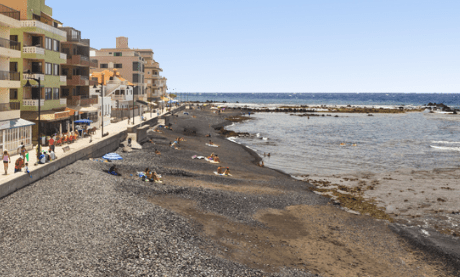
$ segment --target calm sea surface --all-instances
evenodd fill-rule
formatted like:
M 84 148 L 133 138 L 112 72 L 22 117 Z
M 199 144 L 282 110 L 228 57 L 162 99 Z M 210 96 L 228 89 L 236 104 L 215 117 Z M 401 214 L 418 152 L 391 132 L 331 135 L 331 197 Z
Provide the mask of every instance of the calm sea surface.
M 460 107 L 460 93 L 365 93 L 180 93 L 178 95 L 182 101 L 198 101 L 205 102 L 206 100 L 219 101 L 224 101 L 234 103 L 237 101 L 240 103 L 257 104 L 278 104 L 317 105 L 319 104 L 330 105 L 417 105 L 416 106 L 428 104 L 429 102 L 436 103 L 443 103 L 449 106 Z
M 253 138 L 232 138 L 234 141 L 248 146 L 262 156 L 266 153 L 271 153 L 271 158 L 263 158 L 266 166 L 278 169 L 292 175 L 312 174 L 317 175 L 326 175 L 369 171 L 374 173 L 392 171 L 403 168 L 411 168 L 429 170 L 436 168 L 451 168 L 460 166 L 460 115 L 445 115 L 415 112 L 405 114 L 368 116 L 364 114 L 339 114 L 338 118 L 333 116 L 317 117 L 300 117 L 282 113 L 260 113 L 250 116 L 256 119 L 241 123 L 227 128 L 235 131 L 256 134 Z
M 300 117 L 282 113 L 259 113 L 252 116 L 255 120 L 239 123 L 227 128 L 240 132 L 248 132 L 258 136 L 247 138 L 233 138 L 234 141 L 249 146 L 263 157 L 263 153 L 271 153 L 271 158 L 264 158 L 265 165 L 285 172 L 292 175 L 310 174 L 325 175 L 366 171 L 374 172 L 391 171 L 402 168 L 411 168 L 429 170 L 436 168 L 460 167 L 460 115 L 433 114 L 416 112 L 394 115 L 338 114 L 339 118 L 333 116 L 317 117 Z M 253 105 L 284 105 L 288 104 L 303 105 L 410 105 L 417 106 L 431 103 L 443 103 L 452 107 L 460 107 L 460 94 L 425 93 L 421 94 L 411 93 L 193 93 L 181 95 L 182 100 L 199 101 L 203 102 L 207 100 L 245 103 Z

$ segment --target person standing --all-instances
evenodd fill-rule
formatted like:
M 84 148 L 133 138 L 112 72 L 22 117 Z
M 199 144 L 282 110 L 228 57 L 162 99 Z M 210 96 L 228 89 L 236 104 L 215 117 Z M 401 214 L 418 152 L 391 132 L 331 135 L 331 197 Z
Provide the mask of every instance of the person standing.
M 20 153 L 23 158 L 24 156 L 24 162 L 26 159 L 28 163 L 29 159 L 29 155 L 27 150 L 24 145 L 22 145 L 21 152 L 22 153 Z
M 55 150 L 54 146 L 55 148 L 54 143 L 55 142 L 54 137 L 51 137 L 49 141 L 49 146 L 52 151 L 56 151 Z
M 5 150 L 2 156 L 3 163 L 4 165 L 5 175 L 7 175 L 8 165 L 8 160 L 9 162 L 10 163 L 11 163 L 11 159 L 10 156 L 6 150 Z

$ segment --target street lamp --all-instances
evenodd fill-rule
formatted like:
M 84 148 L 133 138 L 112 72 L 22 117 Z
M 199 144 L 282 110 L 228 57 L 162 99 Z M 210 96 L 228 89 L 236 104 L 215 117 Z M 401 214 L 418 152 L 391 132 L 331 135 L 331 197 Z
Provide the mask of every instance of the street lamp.
M 33 80 L 37 82 L 38 82 L 39 91 L 38 106 L 38 133 L 37 138 L 38 143 L 37 148 L 38 149 L 37 154 L 37 158 L 39 157 L 40 153 L 40 134 L 41 116 L 41 82 L 40 78 L 36 79 L 34 78 L 30 78 L 30 74 L 31 74 L 29 69 L 26 73 L 27 74 L 29 74 L 29 77 L 25 85 L 24 84 L 24 88 L 32 88 L 32 86 L 29 81 L 29 80 Z
M 101 85 L 101 137 L 104 137 L 104 128 L 103 130 L 104 124 L 104 105 L 103 98 L 104 100 L 103 87 L 103 82 Z M 93 87 L 95 89 L 97 89 L 97 87 L 95 83 Z

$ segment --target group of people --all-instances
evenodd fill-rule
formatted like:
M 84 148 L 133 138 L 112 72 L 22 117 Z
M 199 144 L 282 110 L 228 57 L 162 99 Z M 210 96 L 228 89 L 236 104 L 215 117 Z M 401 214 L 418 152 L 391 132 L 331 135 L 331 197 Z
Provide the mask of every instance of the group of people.
M 147 179 L 153 182 L 158 182 L 162 181 L 161 178 L 160 174 L 159 176 L 154 170 L 153 172 L 148 169 L 150 168 L 146 168 L 144 172 L 145 179 Z
M 28 153 L 24 146 L 21 149 L 21 154 L 15 162 L 14 169 L 14 173 L 21 172 L 22 172 L 23 167 L 25 169 L 25 173 L 28 173 L 30 177 L 30 172 L 28 166 L 28 162 L 26 162 L 25 161 L 25 155 L 27 152 L 27 161 L 28 161 Z M 2 160 L 4 165 L 5 175 L 9 174 L 8 173 L 8 166 L 10 162 L 11 164 L 11 158 L 8 152 L 9 151 L 4 151 L 3 155 L 2 156 Z
M 222 162 L 220 160 L 220 159 L 217 154 L 211 153 L 211 155 L 207 157 L 207 159 L 218 163 Z
M 226 176 L 230 175 L 230 170 L 228 166 L 224 171 L 224 167 L 220 166 L 217 169 L 217 173 L 220 174 L 226 175 Z

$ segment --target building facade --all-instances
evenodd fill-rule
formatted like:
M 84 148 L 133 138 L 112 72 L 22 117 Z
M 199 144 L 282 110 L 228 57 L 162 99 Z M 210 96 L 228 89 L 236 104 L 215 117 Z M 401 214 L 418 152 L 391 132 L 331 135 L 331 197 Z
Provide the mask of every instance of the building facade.
M 138 51 L 145 61 L 145 73 L 144 71 L 145 80 L 146 94 L 147 100 L 151 102 L 159 100 L 166 94 L 167 87 L 166 84 L 166 78 L 159 75 L 163 70 L 160 68 L 159 63 L 155 61 L 153 56 L 154 54 L 151 49 L 134 49 Z
M 14 154 L 22 142 L 28 148 L 32 148 L 32 127 L 34 123 L 24 120 L 20 118 L 20 106 L 16 103 L 10 103 L 10 99 L 14 100 L 18 98 L 18 91 L 21 86 L 20 77 L 21 75 L 17 67 L 10 67 L 10 59 L 21 59 L 21 43 L 16 40 L 11 40 L 10 34 L 12 28 L 21 28 L 20 15 L 20 11 L 11 8 L 0 4 L 0 151 L 8 151 Z
M 128 37 L 116 37 L 116 48 L 105 48 L 98 50 L 91 50 L 94 56 L 92 57 L 98 61 L 99 69 L 92 69 L 91 72 L 103 71 L 107 69 L 112 70 L 116 69 L 123 77 L 134 85 L 134 93 L 136 100 L 146 100 L 145 91 L 145 85 L 144 70 L 145 59 L 141 56 L 139 52 L 134 49 L 130 49 L 128 46 Z
M 59 132 L 64 124 L 64 132 L 71 115 L 66 109 L 67 103 L 67 98 L 61 96 L 61 87 L 67 84 L 66 76 L 61 75 L 61 65 L 67 63 L 67 55 L 61 51 L 62 43 L 66 41 L 67 35 L 65 31 L 59 29 L 60 22 L 52 18 L 52 9 L 45 5 L 45 0 L 30 0 L 26 1 L 8 0 L 1 0 L 20 12 L 20 26 L 11 30 L 10 39 L 19 42 L 22 46 L 21 58 L 10 59 L 10 68 L 24 73 L 18 90 L 16 99 L 9 99 L 15 106 L 19 105 L 21 112 L 21 118 L 26 119 L 38 124 L 38 105 L 40 105 L 41 135 L 49 135 Z M 33 137 L 35 141 L 38 134 L 38 125 L 33 126 Z M 33 87 L 23 87 L 28 80 Z M 40 88 L 37 81 L 30 79 L 40 79 Z M 39 94 L 41 99 L 39 104 Z

